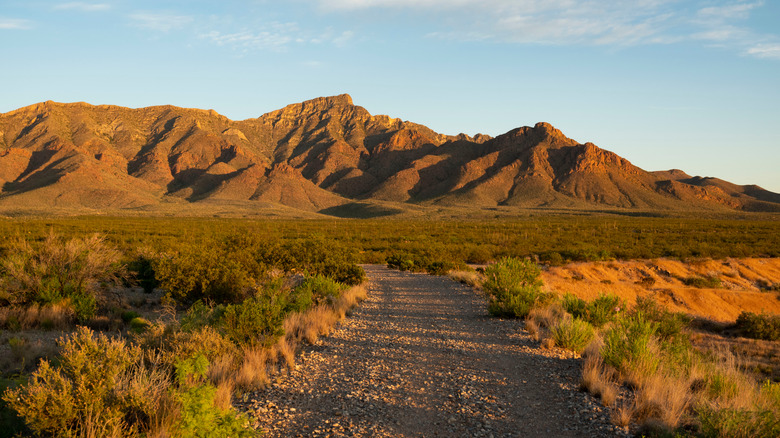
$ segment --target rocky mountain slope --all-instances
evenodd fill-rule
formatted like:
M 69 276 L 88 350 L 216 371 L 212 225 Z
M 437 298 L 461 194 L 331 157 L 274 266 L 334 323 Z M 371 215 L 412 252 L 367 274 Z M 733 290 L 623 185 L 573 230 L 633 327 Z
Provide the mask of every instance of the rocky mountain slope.
M 135 109 L 79 103 L 40 103 L 0 115 L 0 208 L 72 208 L 153 210 L 159 206 L 224 203 L 259 209 L 274 204 L 310 211 L 328 211 L 357 202 L 480 207 L 513 206 L 587 209 L 621 208 L 664 211 L 717 210 L 780 211 L 780 195 L 754 186 L 739 186 L 714 178 L 692 177 L 681 171 L 648 172 L 591 143 L 580 144 L 546 123 L 516 129 L 496 137 L 439 134 L 422 125 L 382 116 L 373 116 L 353 102 L 347 94 L 294 104 L 251 120 L 233 121 L 212 111 L 164 106 Z

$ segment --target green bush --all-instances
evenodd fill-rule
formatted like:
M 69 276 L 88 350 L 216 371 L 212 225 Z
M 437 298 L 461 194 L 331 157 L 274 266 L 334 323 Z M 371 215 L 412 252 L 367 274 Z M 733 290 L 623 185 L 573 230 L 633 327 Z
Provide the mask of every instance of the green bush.
M 216 242 L 211 245 L 195 245 L 182 248 L 176 253 L 162 256 L 156 259 L 153 264 L 156 275 L 160 282 L 160 287 L 166 290 L 175 300 L 192 302 L 201 299 L 207 299 L 219 303 L 231 303 L 240 302 L 254 286 L 257 276 L 265 270 L 238 252 L 231 252 Z
M 715 276 L 711 275 L 703 277 L 699 276 L 694 276 L 683 278 L 682 280 L 684 284 L 690 286 L 698 288 L 721 288 L 722 284 L 721 280 Z
M 583 351 L 594 337 L 594 330 L 591 324 L 578 318 L 564 318 L 552 327 L 550 333 L 552 338 L 555 342 L 556 346 L 574 351 L 579 353 Z
M 602 327 L 607 323 L 613 321 L 624 308 L 624 304 L 620 298 L 615 295 L 609 294 L 610 295 L 601 294 L 594 300 L 589 303 L 571 294 L 565 294 L 562 299 L 562 307 L 576 318 L 581 318 L 596 327 Z
M 605 363 L 610 365 L 617 369 L 623 369 L 627 366 L 641 364 L 651 371 L 655 370 L 658 364 L 658 358 L 654 357 L 650 347 L 655 341 L 658 324 L 645 318 L 643 314 L 639 312 L 618 319 L 615 325 L 608 330 L 604 337 L 604 345 L 601 350 L 601 355 Z
M 147 330 L 151 325 L 149 321 L 141 317 L 136 317 L 131 320 L 129 324 L 130 330 L 136 333 L 141 333 Z
M 482 286 L 489 296 L 488 309 L 489 313 L 495 316 L 510 317 L 525 317 L 534 306 L 550 301 L 551 295 L 541 290 L 542 282 L 540 277 L 541 271 L 537 265 L 529 260 L 523 260 L 515 258 L 504 258 L 484 269 L 485 280 Z
M 780 340 L 780 315 L 775 315 L 763 313 L 759 314 L 743 311 L 738 317 L 736 323 L 736 327 L 747 337 L 772 341 L 776 341 Z
M 267 294 L 262 294 L 249 298 L 240 304 L 228 305 L 225 309 L 221 322 L 225 335 L 232 341 L 239 345 L 260 345 L 271 346 L 284 332 L 282 325 L 285 317 L 285 300 L 283 295 Z
M 139 255 L 128 264 L 128 270 L 133 277 L 143 289 L 145 293 L 152 293 L 155 288 L 159 286 L 160 283 L 155 274 L 154 265 L 154 259 L 146 254 Z
M 450 262 L 437 261 L 431 263 L 426 266 L 426 273 L 433 275 L 447 275 L 451 270 L 455 269 L 455 264 Z
M 640 312 L 645 319 L 658 323 L 656 335 L 666 343 L 671 343 L 688 339 L 683 334 L 683 330 L 690 325 L 691 317 L 683 313 L 677 312 L 670 312 L 658 304 L 656 300 L 651 297 L 637 297 L 637 302 L 631 312 L 635 314 Z
M 407 255 L 403 255 L 395 254 L 387 257 L 387 267 L 393 269 L 397 269 L 401 271 L 414 271 L 416 267 L 413 259 Z
M 96 428 L 92 431 L 98 436 L 114 436 L 124 430 L 130 430 L 131 425 L 125 423 L 125 395 L 117 385 L 120 376 L 125 373 L 140 356 L 138 350 L 127 348 L 124 341 L 107 338 L 104 334 L 96 336 L 88 328 L 80 327 L 74 334 L 62 341 L 62 351 L 59 365 L 53 366 L 44 359 L 27 384 L 7 391 L 2 397 L 25 421 L 36 434 L 62 436 L 65 431 L 65 435 L 83 436 L 88 428 Z
M 719 409 L 707 406 L 700 408 L 697 412 L 701 426 L 699 436 L 716 438 L 720 437 L 739 438 L 772 437 L 780 437 L 780 419 L 775 411 L 768 409 L 758 409 L 754 410 L 742 409 Z
M 353 286 L 361 284 L 365 279 L 366 274 L 364 269 L 362 267 L 352 263 L 341 263 L 339 264 L 328 264 L 323 266 L 321 270 L 321 274 L 337 282 Z
M 206 374 L 209 364 L 205 356 L 199 354 L 194 357 L 177 361 L 175 365 L 176 380 L 178 387 L 172 391 L 175 399 L 180 405 L 181 414 L 175 426 L 174 435 L 186 437 L 249 437 L 257 435 L 248 425 L 249 421 L 246 416 L 238 412 L 234 408 L 222 409 L 217 408 L 215 401 L 216 395 L 216 388 L 207 381 Z
M 290 311 L 303 311 L 314 305 L 327 304 L 332 304 L 339 298 L 342 292 L 346 289 L 346 285 L 340 283 L 322 275 L 316 275 L 308 277 L 288 295 L 287 309 Z

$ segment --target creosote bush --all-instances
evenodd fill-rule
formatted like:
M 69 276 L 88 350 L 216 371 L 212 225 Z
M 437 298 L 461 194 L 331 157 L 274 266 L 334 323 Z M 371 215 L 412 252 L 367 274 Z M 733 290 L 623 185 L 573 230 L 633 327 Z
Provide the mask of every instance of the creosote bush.
M 575 317 L 583 319 L 596 327 L 601 327 L 614 320 L 617 316 L 626 307 L 620 298 L 615 295 L 610 295 L 600 294 L 599 297 L 589 303 L 571 294 L 565 294 L 562 298 L 562 305 L 564 309 Z
M 85 238 L 74 238 L 67 240 L 53 233 L 49 233 L 41 243 L 36 245 L 21 239 L 14 241 L 12 250 L 0 261 L 0 288 L 4 289 L 13 304 L 25 306 L 35 303 L 43 305 L 66 304 L 73 309 L 77 321 L 86 321 L 94 316 L 97 308 L 96 294 L 100 283 L 116 283 L 126 275 L 120 263 L 120 253 L 106 243 L 103 237 L 95 235 Z
M 556 324 L 551 327 L 550 332 L 551 337 L 554 341 L 556 346 L 574 351 L 580 353 L 587 347 L 594 337 L 594 331 L 593 326 L 586 321 L 576 317 L 570 318 L 563 318 Z
M 483 285 L 485 292 L 489 295 L 488 310 L 493 316 L 516 317 L 526 317 L 533 307 L 547 302 L 552 298 L 551 294 L 541 291 L 542 281 L 540 277 L 541 271 L 539 267 L 531 261 L 508 257 L 500 260 L 496 263 L 485 268 L 484 274 L 485 278 Z
M 765 314 L 758 314 L 750 312 L 742 312 L 738 317 L 736 323 L 736 327 L 747 337 L 772 341 L 780 341 L 780 315 Z

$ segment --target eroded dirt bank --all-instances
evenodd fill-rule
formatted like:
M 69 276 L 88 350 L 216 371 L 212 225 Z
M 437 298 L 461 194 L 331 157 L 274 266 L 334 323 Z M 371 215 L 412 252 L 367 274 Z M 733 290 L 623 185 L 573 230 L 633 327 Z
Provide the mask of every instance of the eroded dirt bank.
M 765 289 L 780 286 L 780 259 L 749 258 L 745 259 L 708 260 L 688 262 L 664 259 L 629 261 L 575 263 L 560 267 L 552 267 L 543 272 L 544 283 L 549 289 L 561 294 L 570 292 L 586 300 L 593 300 L 600 293 L 616 294 L 632 305 L 638 296 L 652 296 L 672 311 L 679 311 L 724 322 L 733 322 L 743 310 L 757 313 L 766 312 L 780 314 L 780 300 L 777 293 Z M 711 280 L 716 287 L 706 287 L 710 277 L 717 280 Z M 705 288 L 692 285 L 697 281 L 704 284 Z

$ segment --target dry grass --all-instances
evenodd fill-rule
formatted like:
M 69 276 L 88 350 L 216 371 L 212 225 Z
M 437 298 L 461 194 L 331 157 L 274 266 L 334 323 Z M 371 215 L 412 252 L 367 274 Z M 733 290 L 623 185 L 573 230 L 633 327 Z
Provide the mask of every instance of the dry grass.
M 618 426 L 622 427 L 626 427 L 630 425 L 635 416 L 636 411 L 636 407 L 633 401 L 624 401 L 624 402 L 616 406 L 611 410 L 610 415 L 610 419 L 612 423 Z
M 617 398 L 619 388 L 615 380 L 611 371 L 609 371 L 598 356 L 593 355 L 586 357 L 580 386 L 601 399 L 603 405 L 608 406 L 613 406 Z
M 237 387 L 248 390 L 260 389 L 268 385 L 270 382 L 268 371 L 268 367 L 270 360 L 270 355 L 268 350 L 264 348 L 246 348 L 243 352 L 240 366 L 234 375 L 234 382 Z
M 680 426 L 695 396 L 691 393 L 691 382 L 687 376 L 677 376 L 666 374 L 653 374 L 644 379 L 643 383 L 635 392 L 635 399 L 636 408 L 635 417 L 641 421 L 656 423 L 664 428 L 673 429 Z
M 38 328 L 51 329 L 60 329 L 71 328 L 74 318 L 74 313 L 68 302 L 66 302 L 41 306 L 36 303 L 23 307 L 4 307 L 0 308 L 0 327 L 12 330 L 25 330 Z
M 457 282 L 462 283 L 468 285 L 472 287 L 481 287 L 484 280 L 484 278 L 479 272 L 473 271 L 450 271 L 447 275 L 448 277 Z
M 552 304 L 542 307 L 536 307 L 531 310 L 525 320 L 525 328 L 531 335 L 534 340 L 543 342 L 547 341 L 549 346 L 545 348 L 550 348 L 554 346 L 554 340 L 551 345 L 548 340 L 550 328 L 554 326 L 567 315 L 566 311 L 558 304 Z
M 236 387 L 249 390 L 262 388 L 270 383 L 270 376 L 278 370 L 277 365 L 291 370 L 295 365 L 295 355 L 297 347 L 302 342 L 315 343 L 320 336 L 327 335 L 335 324 L 341 319 L 354 307 L 368 297 L 365 286 L 355 286 L 343 292 L 339 298 L 332 305 L 321 305 L 308 310 L 302 313 L 293 313 L 286 318 L 283 324 L 285 335 L 269 348 L 245 348 L 242 352 L 237 369 L 232 370 L 227 358 L 215 363 L 210 370 L 210 378 L 216 382 L 231 380 Z

